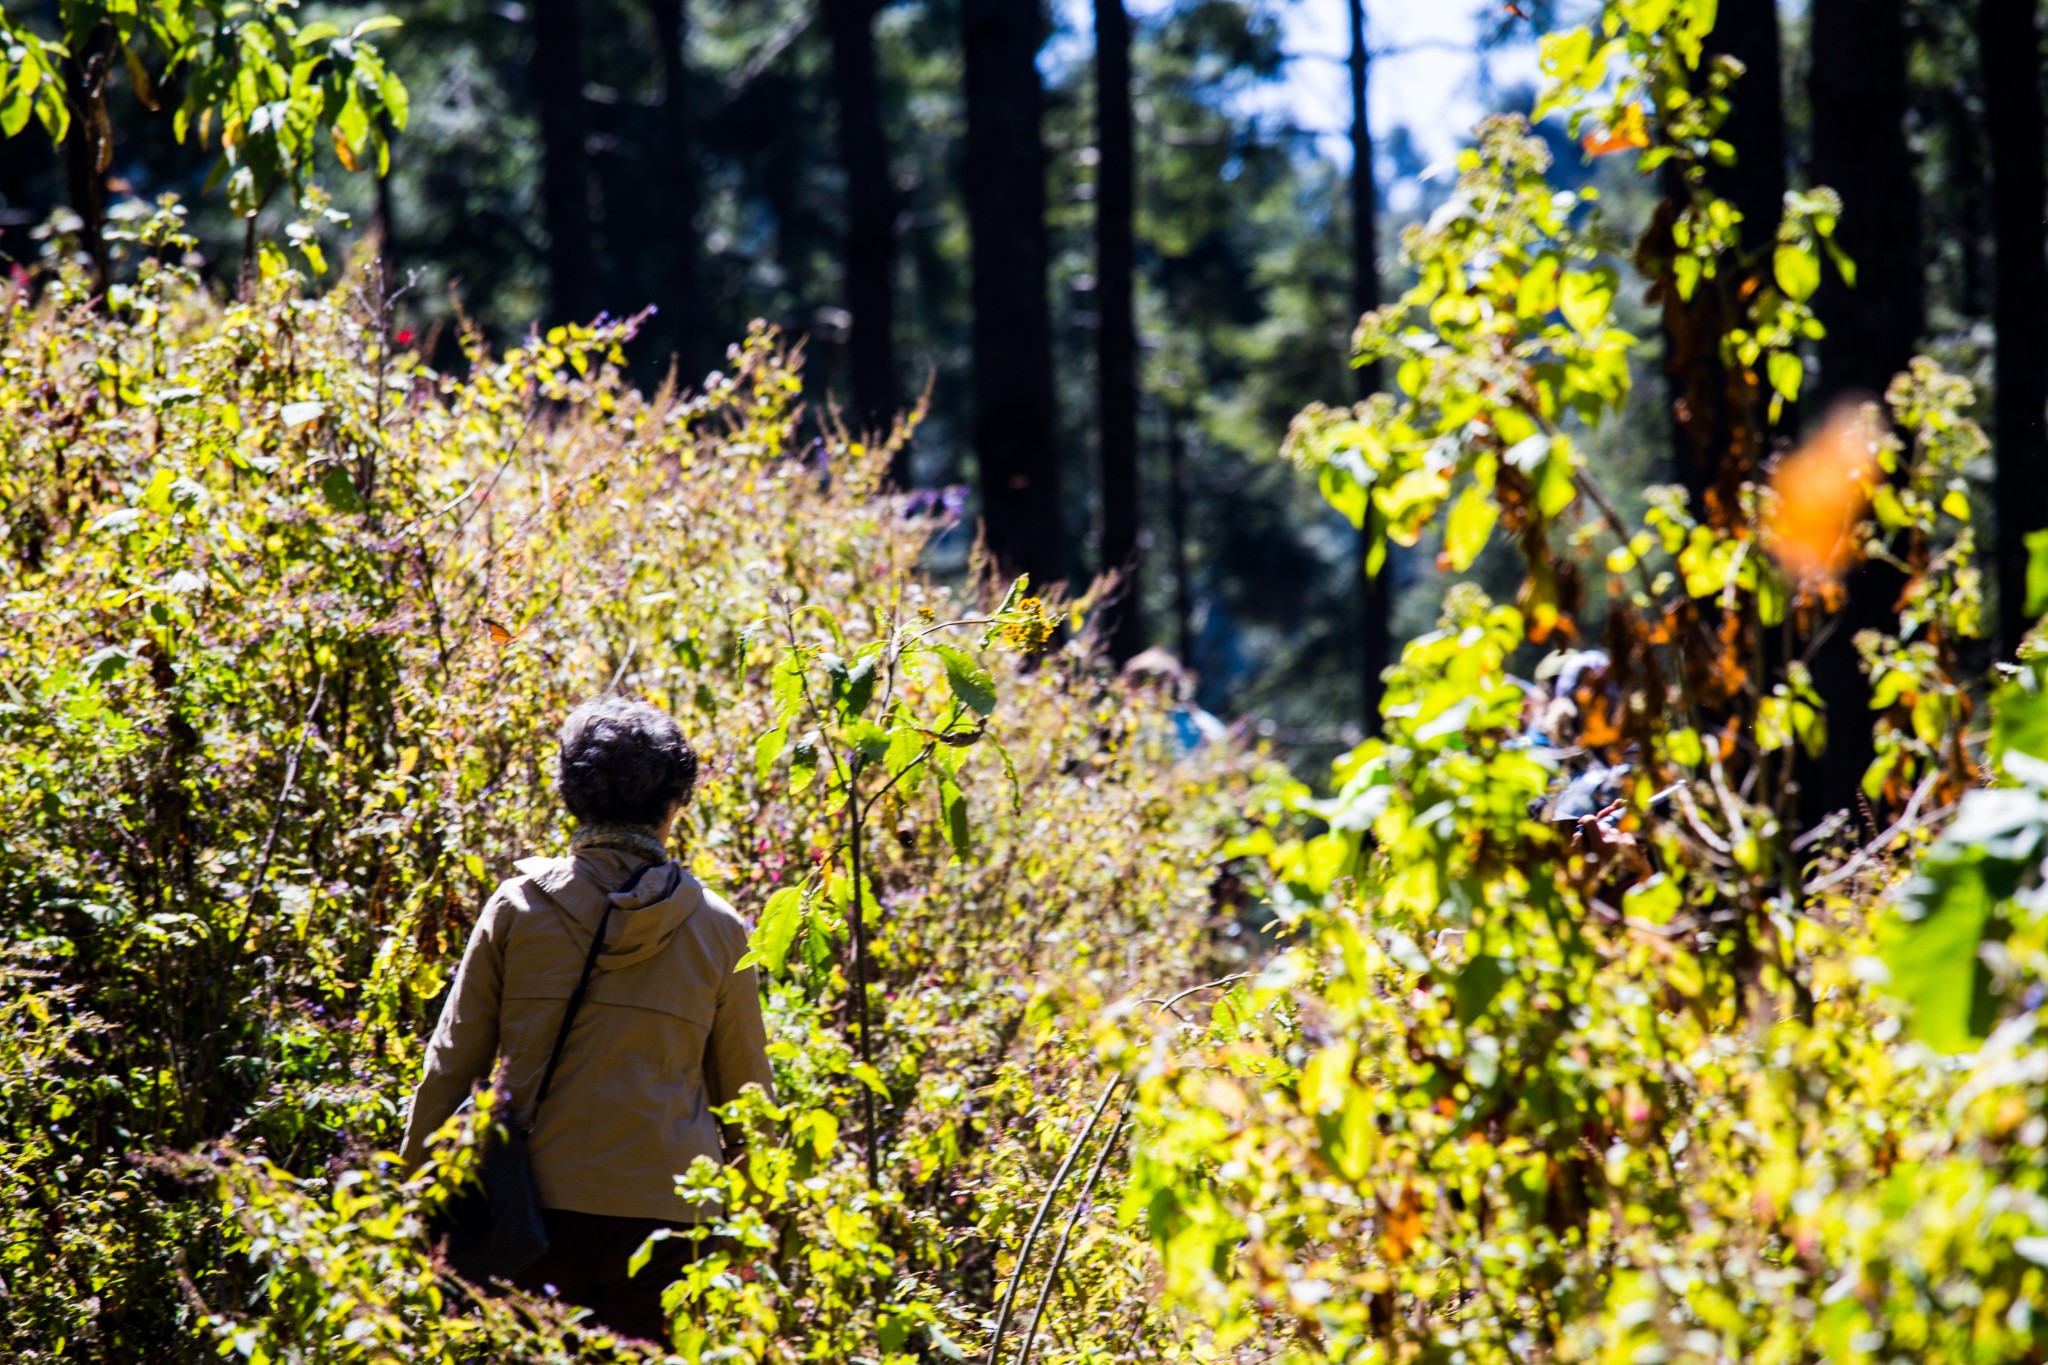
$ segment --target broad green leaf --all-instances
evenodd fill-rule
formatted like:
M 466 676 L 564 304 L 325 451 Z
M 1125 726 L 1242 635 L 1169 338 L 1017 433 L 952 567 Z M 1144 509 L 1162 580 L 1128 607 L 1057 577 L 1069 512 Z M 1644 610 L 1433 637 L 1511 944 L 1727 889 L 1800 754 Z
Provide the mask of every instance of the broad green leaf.
M 1452 505 L 1445 526 L 1445 553 L 1453 571 L 1462 572 L 1469 568 L 1484 548 L 1499 515 L 1498 506 L 1475 483 L 1467 486 Z
M 967 807 L 962 791 L 950 778 L 941 780 L 940 792 L 947 837 L 956 854 L 964 858 L 971 854 L 971 832 Z
M 1678 884 L 1662 872 L 1630 887 L 1624 894 L 1623 907 L 1625 914 L 1655 925 L 1667 925 L 1682 907 L 1682 897 Z
M 2027 616 L 2037 618 L 2048 611 L 2048 529 L 2027 532 L 2024 539 L 2027 555 L 2024 611 Z
M 800 795 L 812 786 L 818 774 L 822 756 L 821 751 L 823 742 L 818 732 L 813 730 L 796 739 L 790 748 L 790 790 L 792 795 Z
M 872 700 L 876 681 L 876 655 L 871 654 L 859 659 L 844 673 L 837 699 L 841 710 L 842 717 L 849 720 L 860 717 Z
M 1820 283 L 1820 267 L 1818 259 L 1810 250 L 1797 244 L 1783 243 L 1776 247 L 1773 257 L 1773 273 L 1780 289 L 1790 298 L 1803 303 L 1814 293 Z
M 321 481 L 322 492 L 329 505 L 338 512 L 351 513 L 358 509 L 359 499 L 355 483 L 348 471 L 337 465 L 329 467 Z
M 1458 973 L 1456 985 L 1456 1004 L 1458 1020 L 1462 1026 L 1469 1027 L 1483 1016 L 1508 979 L 1512 965 L 1509 960 L 1494 955 L 1481 955 L 1473 958 Z
M 681 1235 L 678 1231 L 668 1228 L 659 1228 L 649 1235 L 631 1255 L 628 1264 L 628 1277 L 637 1276 L 649 1263 L 656 1244 L 675 1236 Z
M 993 679 L 970 655 L 952 646 L 939 645 L 935 650 L 944 665 L 948 681 L 954 696 L 970 709 L 985 717 L 991 714 L 996 704 L 996 696 Z
M 1910 1005 L 1912 1034 L 1938 1051 L 1951 1053 L 1965 1050 L 1984 1034 L 1992 1009 L 1988 973 L 1977 953 L 1994 910 L 1994 900 L 1985 882 L 1981 862 L 1973 857 L 1946 869 L 1933 896 L 1932 911 L 1918 922 L 1893 926 L 1881 953 L 1892 977 L 1890 993 Z
M 1318 471 L 1318 485 L 1323 496 L 1330 506 L 1344 515 L 1354 528 L 1362 527 L 1364 521 L 1370 490 L 1348 470 L 1333 462 L 1325 462 Z
M 2048 692 L 2031 689 L 2018 680 L 2003 685 L 1994 692 L 1992 700 L 1992 750 L 1998 756 L 2016 752 L 2040 759 L 2048 759 Z
M 1803 364 L 1796 353 L 1788 351 L 1773 351 L 1766 360 L 1767 377 L 1774 391 L 1788 402 L 1796 402 L 1800 393 L 1804 376 Z
M 1554 253 L 1546 253 L 1533 263 L 1522 278 L 1517 288 L 1516 307 L 1517 314 L 1524 319 L 1532 320 L 1539 319 L 1557 309 L 1559 301 L 1560 260 Z
M 1590 271 L 1571 271 L 1563 274 L 1559 283 L 1559 307 L 1569 324 L 1581 334 L 1591 333 L 1605 322 L 1613 301 L 1618 277 L 1610 267 L 1603 267 Z
M 915 791 L 921 780 L 925 765 L 923 761 L 932 743 L 917 730 L 908 726 L 900 726 L 888 733 L 888 742 L 883 761 L 890 778 L 901 778 L 900 784 L 907 794 Z
M 750 950 L 736 965 L 735 970 L 758 963 L 766 966 L 771 973 L 781 973 L 784 969 L 791 945 L 804 918 L 803 894 L 800 888 L 786 887 L 775 891 L 763 908 L 758 923 L 749 940 Z
M 787 726 L 779 725 L 757 736 L 754 747 L 756 780 L 765 782 L 776 760 L 782 752 L 787 742 Z
M 890 745 L 890 737 L 880 726 L 871 721 L 857 720 L 846 728 L 845 737 L 867 763 L 879 763 L 885 761 Z

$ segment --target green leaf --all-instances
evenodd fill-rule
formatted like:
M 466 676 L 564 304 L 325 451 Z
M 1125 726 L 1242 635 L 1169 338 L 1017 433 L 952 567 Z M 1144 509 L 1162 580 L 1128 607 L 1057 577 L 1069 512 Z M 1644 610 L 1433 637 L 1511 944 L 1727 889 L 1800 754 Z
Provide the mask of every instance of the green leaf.
M 1588 334 L 1598 328 L 1606 319 L 1614 298 L 1618 277 L 1612 268 L 1602 266 L 1599 270 L 1566 272 L 1560 279 L 1559 306 L 1569 324 L 1581 334 Z
M 1350 469 L 1336 462 L 1325 462 L 1318 471 L 1318 482 L 1321 493 L 1330 506 L 1344 515 L 1354 528 L 1362 527 L 1368 505 L 1369 487 L 1360 481 Z
M 1818 259 L 1809 249 L 1796 244 L 1787 243 L 1776 246 L 1773 258 L 1773 274 L 1780 289 L 1788 298 L 1804 303 L 1814 292 L 1820 283 L 1820 267 Z
M 1553 253 L 1546 253 L 1533 264 L 1523 276 L 1517 288 L 1516 311 L 1521 318 L 1530 320 L 1539 319 L 1558 308 L 1559 294 L 1560 259 Z
M 792 795 L 800 795 L 812 786 L 818 774 L 821 760 L 822 739 L 816 730 L 807 733 L 795 740 L 791 747 L 790 770 L 790 790 Z
M 871 721 L 856 720 L 846 728 L 845 737 L 867 763 L 885 763 L 891 742 L 890 737 L 880 726 Z
M 779 725 L 763 733 L 755 741 L 754 752 L 757 781 L 765 782 L 787 742 L 787 725 Z
M 876 677 L 876 655 L 870 654 L 858 660 L 845 674 L 838 698 L 842 716 L 849 721 L 862 715 L 874 696 Z
M 1568 508 L 1576 495 L 1575 460 L 1569 441 L 1560 434 L 1551 444 L 1549 454 L 1543 465 L 1537 488 L 1537 498 L 1539 509 L 1545 518 L 1554 518 Z
M 354 480 L 346 470 L 337 465 L 329 468 L 323 477 L 321 483 L 322 492 L 330 507 L 339 512 L 352 513 L 358 509 L 359 501 Z
M 1498 505 L 1476 484 L 1470 484 L 1451 507 L 1446 523 L 1444 544 L 1446 556 L 1453 571 L 1462 572 L 1469 568 L 1484 548 L 1499 515 Z
M 961 790 L 951 779 L 942 779 L 940 792 L 947 837 L 956 854 L 964 858 L 971 854 L 971 832 L 966 802 Z
M 805 695 L 804 660 L 796 649 L 785 650 L 778 658 L 771 679 L 772 695 L 780 723 L 785 727 L 802 707 Z
M 1458 974 L 1456 985 L 1456 1004 L 1458 1020 L 1462 1026 L 1469 1027 L 1483 1016 L 1508 979 L 1512 965 L 1511 960 L 1491 955 L 1473 957 Z
M 636 1276 L 650 1261 L 656 1243 L 680 1234 L 673 1229 L 660 1228 L 649 1235 L 632 1254 L 629 1259 L 628 1272 L 629 1277 Z
M 940 645 L 935 650 L 944 665 L 948 681 L 954 696 L 970 709 L 985 717 L 991 714 L 995 706 L 996 696 L 993 679 L 971 656 L 955 647 Z
M 1966 1050 L 1984 1034 L 1994 1001 L 1990 998 L 1988 973 L 1977 953 L 1994 910 L 1994 900 L 1985 882 L 1981 860 L 1973 857 L 1942 868 L 1932 911 L 1917 922 L 1893 927 L 1881 952 L 1892 978 L 1891 994 L 1911 1006 L 1911 1032 L 1937 1051 L 1951 1053 Z
M 801 888 L 785 887 L 771 895 L 749 940 L 750 950 L 736 965 L 735 970 L 759 963 L 765 965 L 771 973 L 782 973 L 797 931 L 805 917 Z
M 891 778 L 899 778 L 906 793 L 915 791 L 920 782 L 924 766 L 922 761 L 929 751 L 931 742 L 916 729 L 906 726 L 900 726 L 889 732 L 887 748 L 883 758 L 885 768 Z
M 2024 538 L 2027 555 L 2024 611 L 2027 616 L 2037 618 L 2048 611 L 2048 528 L 2027 533 Z
M 2008 753 L 2022 753 L 2038 759 L 2048 760 L 2048 693 L 2029 689 L 2016 680 L 2003 685 L 1994 692 L 1992 700 L 1993 735 L 1992 752 L 2001 758 Z
M 1678 884 L 1661 872 L 1631 887 L 1624 893 L 1623 906 L 1626 915 L 1656 925 L 1668 924 L 1682 906 L 1682 897 Z
M 1773 351 L 1766 361 L 1768 379 L 1774 391 L 1788 402 L 1797 402 L 1803 381 L 1804 369 L 1800 358 L 1796 353 L 1788 351 Z

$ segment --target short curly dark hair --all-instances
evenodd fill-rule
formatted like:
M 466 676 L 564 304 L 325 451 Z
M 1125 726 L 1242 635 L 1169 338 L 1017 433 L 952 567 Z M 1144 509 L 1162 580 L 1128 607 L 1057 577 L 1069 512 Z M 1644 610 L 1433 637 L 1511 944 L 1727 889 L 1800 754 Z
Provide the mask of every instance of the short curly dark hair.
M 580 822 L 654 826 L 691 797 L 697 774 L 698 756 L 672 718 L 651 704 L 618 696 L 605 696 L 580 705 L 565 721 L 560 732 L 560 762 L 557 790 L 567 808 Z

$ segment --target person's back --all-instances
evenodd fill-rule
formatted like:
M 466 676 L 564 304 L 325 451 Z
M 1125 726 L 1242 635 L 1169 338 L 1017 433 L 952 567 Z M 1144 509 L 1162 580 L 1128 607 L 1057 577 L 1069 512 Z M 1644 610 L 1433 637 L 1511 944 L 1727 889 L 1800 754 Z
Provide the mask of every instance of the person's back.
M 562 730 L 562 795 L 581 823 L 567 858 L 528 858 L 490 900 L 479 918 L 432 1041 L 407 1126 L 403 1154 L 412 1165 L 424 1159 L 428 1139 L 502 1059 L 513 1116 L 534 1121 L 529 1151 L 550 1238 L 549 1250 L 516 1282 L 592 1308 L 601 1321 L 630 1336 L 664 1337 L 658 1294 L 692 1248 L 686 1239 L 670 1238 L 639 1277 L 626 1277 L 625 1262 L 651 1231 L 707 1219 L 714 1211 L 684 1203 L 674 1181 L 699 1156 L 722 1159 L 720 1128 L 711 1110 L 753 1083 L 773 1092 L 753 969 L 733 970 L 746 950 L 747 930 L 737 914 L 666 855 L 665 832 L 694 782 L 695 758 L 669 718 L 642 704 L 607 699 L 579 709 Z M 533 1105 L 601 920 L 605 934 L 538 1114 Z

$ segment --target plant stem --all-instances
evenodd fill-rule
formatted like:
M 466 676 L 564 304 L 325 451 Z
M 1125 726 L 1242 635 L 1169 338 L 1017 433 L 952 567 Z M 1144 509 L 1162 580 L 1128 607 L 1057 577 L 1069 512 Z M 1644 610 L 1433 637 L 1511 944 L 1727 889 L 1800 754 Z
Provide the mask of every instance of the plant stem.
M 1066 1256 L 1072 1237 L 1094 1191 L 1099 1184 L 1111 1155 L 1130 1123 L 1127 1100 L 1125 1114 L 1101 1147 L 1094 1165 L 1077 1193 L 1073 1206 L 1049 1265 L 1017 1358 L 1017 1365 L 1027 1365 L 1053 1287 Z
M 856 785 L 862 762 L 857 755 L 852 761 L 848 783 L 847 802 L 852 890 L 852 923 L 854 950 L 854 984 L 859 1051 L 863 1062 L 872 1068 L 873 1063 L 868 998 L 868 967 L 864 916 L 863 827 L 862 809 Z M 862 1092 L 867 1181 L 871 1189 L 878 1188 L 878 1156 L 873 1089 L 863 1080 Z
M 996 1365 L 1002 1341 L 1023 1275 L 1040 1231 L 1048 1215 L 1052 1203 L 1081 1150 L 1086 1146 L 1123 1077 L 1121 1071 L 1111 1078 L 1084 1128 L 1068 1151 L 1044 1194 L 1022 1245 L 993 1330 L 986 1365 Z

